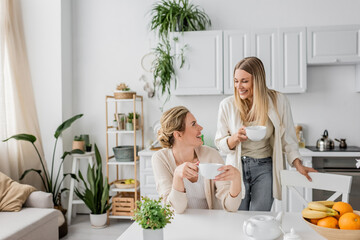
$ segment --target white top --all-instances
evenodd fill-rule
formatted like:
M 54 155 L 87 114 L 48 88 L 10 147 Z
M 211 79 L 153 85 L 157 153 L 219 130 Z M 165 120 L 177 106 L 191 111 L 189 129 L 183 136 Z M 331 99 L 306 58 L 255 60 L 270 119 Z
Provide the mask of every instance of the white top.
M 271 157 L 272 155 L 272 148 L 270 144 L 270 139 L 274 132 L 274 127 L 269 118 L 266 124 L 266 133 L 265 137 L 261 140 L 259 141 L 253 141 L 249 139 L 241 144 L 241 155 L 259 159 L 260 158 L 264 158 Z M 244 125 L 247 126 L 254 126 L 256 122 L 251 122 L 247 124 Z
M 240 211 L 236 212 L 228 212 L 221 210 L 188 209 L 185 214 L 176 214 L 174 218 L 164 229 L 164 239 L 169 240 L 181 240 L 185 239 L 208 240 L 212 240 L 225 239 L 229 240 L 250 239 L 243 233 L 243 225 L 244 221 L 255 215 L 267 215 L 276 216 L 275 212 Z M 281 227 L 285 232 L 289 232 L 292 227 L 300 237 L 305 240 L 309 239 L 314 240 L 325 240 L 325 238 L 316 233 L 302 218 L 300 213 L 285 212 L 283 215 Z M 142 240 L 142 228 L 135 222 L 116 240 Z M 276 240 L 282 239 L 284 237 L 282 236 Z
M 187 208 L 200 209 L 208 209 L 208 205 L 206 199 L 204 184 L 204 180 L 201 174 L 200 175 L 199 173 L 197 182 L 192 183 L 192 182 L 185 178 L 184 183 L 186 191 L 187 199 L 188 199 Z

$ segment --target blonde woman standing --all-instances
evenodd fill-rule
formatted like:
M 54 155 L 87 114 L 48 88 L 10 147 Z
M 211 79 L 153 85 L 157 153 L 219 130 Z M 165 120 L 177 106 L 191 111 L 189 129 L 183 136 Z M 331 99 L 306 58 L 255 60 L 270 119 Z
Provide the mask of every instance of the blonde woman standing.
M 152 158 L 152 163 L 158 194 L 162 197 L 164 202 L 169 203 L 174 209 L 176 213 L 183 213 L 187 208 L 210 209 L 222 208 L 228 211 L 237 211 L 241 201 L 241 196 L 240 173 L 238 169 L 230 165 L 225 165 L 217 170 L 224 171 L 213 180 L 204 179 L 198 172 L 198 163 L 224 163 L 223 160 L 217 150 L 206 146 L 202 146 L 201 133 L 202 128 L 197 122 L 194 116 L 190 113 L 188 109 L 182 106 L 178 106 L 170 109 L 163 114 L 160 121 L 161 125 L 158 138 L 164 149 L 157 151 Z
M 242 174 L 242 185 L 244 190 L 242 192 L 242 201 L 239 210 L 270 211 L 274 198 L 281 200 L 280 172 L 284 167 L 283 153 L 285 155 L 288 163 L 311 181 L 308 172 L 312 172 L 317 170 L 303 166 L 298 148 L 290 106 L 286 97 L 282 94 L 276 91 L 268 89 L 266 85 L 265 72 L 263 64 L 260 59 L 253 57 L 249 57 L 242 60 L 235 66 L 234 73 L 234 95 L 225 99 L 220 103 L 218 117 L 217 130 L 215 138 L 215 143 L 219 150 L 227 154 L 227 163 L 232 165 L 238 168 Z M 266 126 L 266 136 L 260 141 L 253 142 L 247 138 L 245 126 L 259 125 Z

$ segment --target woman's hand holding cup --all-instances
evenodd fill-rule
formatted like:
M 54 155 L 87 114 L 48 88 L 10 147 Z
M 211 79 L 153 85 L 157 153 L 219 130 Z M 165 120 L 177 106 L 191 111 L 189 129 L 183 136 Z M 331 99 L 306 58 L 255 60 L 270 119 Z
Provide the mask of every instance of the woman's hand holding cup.
M 244 126 L 242 126 L 238 131 L 229 137 L 227 142 L 230 149 L 234 149 L 240 142 L 243 142 L 247 140 L 249 138 L 246 135 L 246 131 Z
M 199 161 L 195 162 L 197 163 L 185 162 L 181 164 L 182 165 L 177 166 L 174 173 L 175 177 L 178 177 L 182 179 L 186 178 L 190 180 L 191 179 L 197 177 L 198 177 L 198 171 L 199 171 L 198 167 Z
M 218 170 L 223 172 L 215 177 L 215 181 L 231 181 L 230 188 L 230 196 L 234 198 L 238 196 L 241 190 L 241 178 L 240 171 L 236 168 L 231 165 L 227 165 L 220 167 Z
M 236 168 L 231 165 L 224 165 L 217 170 L 222 172 L 222 173 L 216 176 L 215 179 L 217 181 L 239 181 L 240 183 L 240 171 Z

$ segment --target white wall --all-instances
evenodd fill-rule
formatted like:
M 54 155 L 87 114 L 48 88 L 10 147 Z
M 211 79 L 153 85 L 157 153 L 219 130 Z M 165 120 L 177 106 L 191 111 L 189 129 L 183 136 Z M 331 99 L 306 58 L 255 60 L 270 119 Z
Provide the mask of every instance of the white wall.
M 145 103 L 145 116 L 146 144 L 153 136 L 150 127 L 155 120 L 159 119 L 161 114 L 158 108 L 162 103 L 156 99 L 148 99 L 138 79 L 144 72 L 140 65 L 140 59 L 155 43 L 153 34 L 148 31 L 149 20 L 146 16 L 150 9 L 153 1 L 118 1 L 114 0 L 100 1 L 78 0 L 73 3 L 73 25 L 75 29 L 73 33 L 74 113 L 83 112 L 86 119 L 85 123 L 76 130 L 80 132 L 89 132 L 102 150 L 105 150 L 105 130 L 104 98 L 106 94 L 111 94 L 117 83 L 126 82 L 140 94 L 144 95 Z M 353 106 L 360 101 L 360 94 L 354 92 L 355 80 L 355 66 L 310 66 L 308 70 L 308 89 L 306 93 L 288 95 L 291 103 L 295 122 L 305 125 L 305 138 L 310 145 L 314 145 L 326 128 L 329 132 L 331 138 L 339 137 L 347 138 L 349 145 L 360 145 L 359 125 L 355 124 L 360 115 L 360 109 Z M 244 1 L 230 0 L 220 1 L 199 0 L 193 2 L 205 9 L 213 23 L 212 29 L 233 29 L 257 27 L 323 26 L 327 25 L 360 24 L 360 16 L 358 12 L 360 2 L 355 0 L 349 1 L 345 4 L 340 1 L 332 0 L 313 1 L 309 0 L 302 1 L 268 0 L 254 1 L 248 0 Z M 199 96 L 177 97 L 173 96 L 165 108 L 181 104 L 187 106 L 204 127 L 203 131 L 207 143 L 211 144 L 216 128 L 216 118 L 219 102 L 226 96 Z M 152 76 L 147 75 L 148 79 Z
M 52 156 L 54 141 L 54 134 L 57 127 L 62 122 L 62 108 L 63 110 L 62 97 L 61 48 L 61 13 L 60 8 L 61 4 L 61 0 L 53 0 L 49 1 L 35 0 L 30 1 L 22 0 L 21 5 L 23 16 L 24 31 L 32 80 L 34 88 L 35 99 L 37 110 L 45 158 L 48 162 L 49 167 Z M 58 149 L 62 149 L 60 140 Z
M 42 136 L 46 153 L 52 152 L 53 138 L 54 131 L 61 121 L 73 114 L 84 113 L 84 117 L 73 126 L 72 135 L 86 133 L 90 134 L 91 141 L 97 143 L 104 159 L 105 155 L 105 95 L 111 95 L 117 84 L 123 81 L 144 97 L 146 144 L 154 137 L 150 128 L 154 121 L 159 120 L 161 102 L 155 98 L 149 99 L 143 89 L 143 83 L 137 80 L 144 72 L 140 65 L 141 58 L 155 46 L 154 34 L 148 32 L 149 20 L 148 13 L 154 1 L 110 0 L 51 0 L 47 1 L 37 0 L 26 1 L 21 0 L 24 16 L 25 32 Z M 360 146 L 360 127 L 357 123 L 360 118 L 360 93 L 355 93 L 355 68 L 351 65 L 343 66 L 308 66 L 308 89 L 306 93 L 288 95 L 292 106 L 294 121 L 305 125 L 305 137 L 308 144 L 313 146 L 324 130 L 328 129 L 330 137 L 347 138 L 348 144 Z M 225 0 L 221 1 L 211 0 L 192 1 L 205 9 L 213 23 L 212 29 L 233 29 L 257 27 L 282 27 L 360 24 L 360 1 L 349 0 L 345 2 L 334 0 L 304 0 L 300 1 L 288 0 Z M 183 104 L 192 111 L 203 128 L 206 143 L 211 144 L 216 128 L 218 104 L 226 96 L 197 96 L 177 97 L 173 96 L 165 108 Z M 64 144 L 70 146 L 71 138 Z M 149 80 L 151 75 L 146 75 Z

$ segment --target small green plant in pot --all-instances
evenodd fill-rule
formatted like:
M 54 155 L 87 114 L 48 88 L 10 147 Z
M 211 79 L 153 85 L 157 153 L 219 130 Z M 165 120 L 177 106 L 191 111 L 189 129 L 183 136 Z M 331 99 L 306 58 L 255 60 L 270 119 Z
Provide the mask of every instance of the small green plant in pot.
M 137 207 L 134 211 L 134 215 L 133 219 L 142 227 L 143 231 L 143 240 L 152 239 L 163 240 L 163 228 L 169 223 L 171 223 L 171 219 L 173 219 L 174 213 L 169 204 L 163 205 L 161 202 L 161 198 L 157 200 L 146 197 L 142 197 L 141 201 L 137 201 Z
M 75 192 L 78 197 L 84 202 L 91 212 L 90 217 L 90 221 L 92 225 L 96 228 L 106 227 L 107 211 L 111 205 L 108 200 L 109 200 L 109 185 L 106 177 L 104 181 L 102 170 L 101 156 L 98 149 L 95 143 L 95 154 L 96 162 L 94 166 L 88 165 L 87 174 L 87 182 L 84 178 L 80 170 L 79 169 L 78 175 L 83 184 L 84 184 L 85 190 L 83 191 L 78 188 L 75 188 Z
M 132 127 L 128 126 L 127 127 L 132 129 L 127 129 L 129 130 L 133 130 L 133 125 L 134 121 L 136 121 L 136 128 L 137 130 L 140 129 L 139 121 L 140 115 L 139 113 L 135 113 L 135 119 L 134 118 L 134 114 L 134 113 L 132 112 L 128 113 L 127 119 L 127 123 L 131 123 Z
M 74 136 L 74 139 L 72 144 L 72 148 L 73 150 L 78 149 L 83 150 L 81 151 L 85 151 L 85 141 L 82 135 L 78 136 Z

